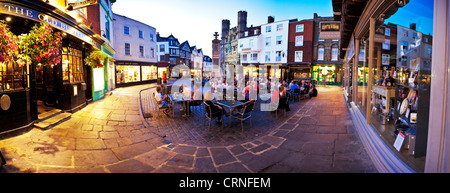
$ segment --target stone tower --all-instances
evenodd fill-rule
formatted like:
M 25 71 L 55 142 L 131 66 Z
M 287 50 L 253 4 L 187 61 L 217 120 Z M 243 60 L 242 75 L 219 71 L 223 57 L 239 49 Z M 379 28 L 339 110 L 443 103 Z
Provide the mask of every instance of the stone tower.
M 245 11 L 239 11 L 238 14 L 238 31 L 241 32 L 245 31 L 247 27 L 247 12 Z
M 213 36 L 216 38 L 212 40 L 212 64 L 215 65 L 220 66 L 220 40 L 218 38 L 219 35 L 218 32 L 215 32 Z
M 228 36 L 228 35 L 230 28 L 230 21 L 226 19 L 222 20 L 222 39 Z

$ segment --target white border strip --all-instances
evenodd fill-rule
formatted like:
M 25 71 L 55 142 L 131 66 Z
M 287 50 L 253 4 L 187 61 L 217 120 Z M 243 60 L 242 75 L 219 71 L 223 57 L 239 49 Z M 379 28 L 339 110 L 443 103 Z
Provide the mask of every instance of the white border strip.
M 358 109 L 353 101 L 350 104 L 349 110 L 351 114 L 353 123 L 355 125 L 355 129 L 370 157 L 375 166 L 380 173 L 415 173 L 415 171 L 405 164 L 386 144 L 379 136 L 371 125 L 366 124 L 366 119 Z

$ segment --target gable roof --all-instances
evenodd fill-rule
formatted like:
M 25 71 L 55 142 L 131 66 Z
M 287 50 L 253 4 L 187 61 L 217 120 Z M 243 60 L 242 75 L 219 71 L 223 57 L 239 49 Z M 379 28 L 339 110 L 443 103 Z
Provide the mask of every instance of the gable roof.
M 181 48 L 179 49 L 183 49 L 183 50 L 191 52 L 189 44 L 187 40 L 185 42 L 181 43 L 179 47 Z
M 179 45 L 179 42 L 177 38 L 175 38 L 172 34 L 167 37 L 163 37 L 157 36 L 157 42 L 166 42 L 170 40 L 175 40 Z

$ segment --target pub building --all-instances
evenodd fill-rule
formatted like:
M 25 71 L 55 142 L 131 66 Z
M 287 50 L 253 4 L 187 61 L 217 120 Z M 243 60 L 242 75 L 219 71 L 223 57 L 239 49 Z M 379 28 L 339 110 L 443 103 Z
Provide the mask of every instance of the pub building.
M 377 169 L 381 172 L 449 172 L 447 164 L 449 149 L 443 148 L 449 141 L 448 135 L 443 135 L 444 131 L 448 130 L 448 105 L 445 100 L 448 96 L 448 84 L 444 84 L 444 77 L 449 65 L 447 60 L 442 58 L 448 55 L 448 41 L 439 41 L 449 36 L 445 32 L 448 27 L 448 23 L 445 19 L 449 14 L 448 1 L 407 0 L 403 1 L 391 0 L 369 1 L 348 1 L 332 0 L 335 20 L 341 20 L 341 50 L 340 57 L 343 61 L 343 80 L 344 95 L 348 103 L 355 128 Z
M 1 63 L 0 74 L 0 95 L 1 99 L 0 118 L 0 134 L 21 129 L 31 128 L 38 119 L 38 114 L 44 111 L 47 106 L 69 112 L 74 112 L 84 107 L 93 96 L 92 91 L 92 67 L 84 65 L 84 60 L 92 50 L 100 50 L 104 41 L 87 26 L 83 9 L 69 11 L 64 8 L 68 5 L 59 1 L 50 1 L 26 0 L 6 1 L 0 0 L 0 20 L 5 22 L 12 33 L 18 35 L 29 33 L 33 26 L 39 26 L 43 22 L 48 23 L 55 33 L 59 31 L 62 35 L 62 47 L 60 48 L 61 60 L 58 65 L 31 63 L 21 67 L 13 63 Z

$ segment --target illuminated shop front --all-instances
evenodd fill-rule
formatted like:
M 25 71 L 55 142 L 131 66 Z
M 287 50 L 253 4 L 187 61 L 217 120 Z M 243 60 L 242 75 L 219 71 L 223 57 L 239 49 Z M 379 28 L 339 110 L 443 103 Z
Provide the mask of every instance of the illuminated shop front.
M 49 40 L 53 37 L 43 33 L 36 33 L 44 30 L 53 32 L 51 34 L 58 37 L 57 41 L 30 46 L 30 50 L 20 49 L 14 52 L 14 62 L 8 61 L 0 62 L 0 96 L 2 104 L 0 111 L 0 133 L 26 128 L 31 128 L 36 120 L 43 106 L 60 109 L 67 112 L 74 112 L 84 107 L 92 96 L 88 88 L 92 86 L 89 80 L 92 72 L 84 63 L 85 56 L 93 50 L 99 50 L 104 41 L 85 25 L 80 25 L 76 17 L 85 18 L 86 11 L 82 9 L 77 12 L 64 11 L 65 3 L 56 2 L 46 3 L 42 1 L 35 1 L 31 3 L 27 1 L 18 0 L 16 1 L 0 1 L 0 21 L 8 27 L 2 32 L 9 33 L 20 38 L 14 40 L 18 44 L 25 42 L 32 42 L 33 38 L 26 37 L 42 36 Z M 32 55 L 31 53 L 42 50 L 45 55 Z M 50 48 L 57 44 L 61 46 Z M 86 22 L 82 18 L 81 23 Z
M 317 84 L 322 85 L 342 85 L 342 65 L 340 64 L 313 64 L 312 67 L 312 78 Z
M 442 58 L 447 54 L 433 54 L 445 50 L 449 42 L 439 40 L 447 38 L 448 21 L 441 21 L 449 14 L 448 1 L 436 1 L 413 0 L 404 2 L 396 1 L 371 1 L 361 8 L 349 6 L 345 9 L 351 9 L 372 10 L 367 12 L 361 12 L 357 23 L 349 24 L 347 29 L 343 29 L 343 34 L 350 34 L 341 41 L 349 43 L 344 57 L 345 75 L 345 95 L 349 96 L 348 101 L 355 125 L 363 143 L 380 172 L 450 172 L 445 167 L 442 158 L 448 156 L 448 150 L 436 151 L 448 142 L 448 137 L 442 139 L 443 128 L 448 128 L 448 124 L 442 128 L 440 123 L 448 122 L 448 115 L 444 109 L 449 109 L 447 103 L 441 99 L 448 98 L 448 86 L 443 79 L 443 73 L 447 74 L 448 61 Z M 413 15 L 408 13 L 418 13 Z
M 115 65 L 116 71 L 116 85 L 117 87 L 133 85 L 142 84 L 157 82 L 158 70 L 157 64 L 144 63 L 134 62 L 124 62 L 116 61 Z

